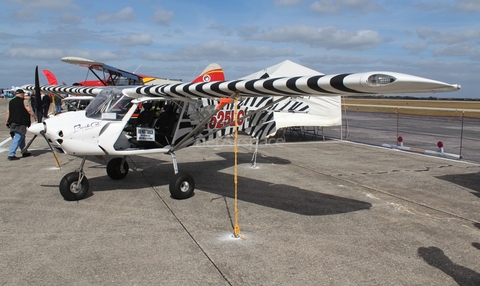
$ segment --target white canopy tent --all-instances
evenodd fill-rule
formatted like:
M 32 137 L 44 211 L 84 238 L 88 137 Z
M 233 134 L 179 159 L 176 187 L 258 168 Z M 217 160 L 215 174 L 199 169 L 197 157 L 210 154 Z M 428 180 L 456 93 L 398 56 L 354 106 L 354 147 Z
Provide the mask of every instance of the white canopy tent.
M 296 101 L 301 101 L 309 105 L 310 109 L 307 113 L 275 112 L 274 117 L 276 124 L 277 130 L 283 128 L 296 126 L 301 127 L 312 126 L 316 127 L 337 126 L 342 126 L 341 107 L 341 96 L 330 96 L 328 97 L 313 97 L 297 98 Z M 324 75 L 319 72 L 293 62 L 288 60 L 287 60 L 278 64 L 257 72 L 251 74 L 241 79 L 275 78 L 277 77 L 292 76 Z M 274 134 L 269 135 L 273 136 Z

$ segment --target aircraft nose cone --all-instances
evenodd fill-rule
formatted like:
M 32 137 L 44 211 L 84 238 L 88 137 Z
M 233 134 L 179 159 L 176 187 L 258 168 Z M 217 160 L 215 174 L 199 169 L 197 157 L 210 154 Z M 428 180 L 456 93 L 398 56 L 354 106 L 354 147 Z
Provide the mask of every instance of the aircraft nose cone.
M 33 123 L 28 129 L 28 131 L 36 135 L 41 135 L 40 133 L 45 130 L 44 124 L 42 123 Z

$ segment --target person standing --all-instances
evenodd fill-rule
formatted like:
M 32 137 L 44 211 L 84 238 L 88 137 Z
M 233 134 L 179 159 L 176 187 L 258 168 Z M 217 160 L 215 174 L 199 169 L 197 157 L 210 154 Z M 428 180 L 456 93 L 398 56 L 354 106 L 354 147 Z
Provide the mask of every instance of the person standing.
M 52 96 L 54 96 L 55 112 L 55 114 L 58 114 L 62 112 L 62 97 L 60 95 L 56 94 Z
M 52 103 L 52 99 L 50 95 L 48 94 L 44 94 L 42 100 L 43 114 L 43 118 L 48 118 L 48 113 L 50 109 Z
M 30 101 L 31 107 L 37 117 L 38 117 L 37 108 L 37 104 L 36 97 L 34 93 L 33 92 L 30 96 Z
M 25 137 L 27 130 L 31 123 L 30 115 L 34 117 L 35 121 L 37 121 L 37 117 L 30 106 L 31 105 L 24 102 L 25 96 L 23 89 L 17 89 L 15 93 L 15 97 L 10 100 L 6 114 L 6 126 L 10 128 L 10 133 L 12 137 L 12 143 L 10 147 L 9 152 L 7 159 L 10 160 L 18 160 L 19 158 L 15 156 L 17 148 L 23 149 L 25 146 Z M 32 155 L 27 151 L 23 153 L 22 157 L 27 157 Z

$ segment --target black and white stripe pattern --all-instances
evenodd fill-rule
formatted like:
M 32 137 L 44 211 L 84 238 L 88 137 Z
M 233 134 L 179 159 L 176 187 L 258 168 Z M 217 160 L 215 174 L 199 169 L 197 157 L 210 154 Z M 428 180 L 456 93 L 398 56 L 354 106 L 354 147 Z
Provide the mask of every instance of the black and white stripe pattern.
M 265 112 L 261 112 L 254 115 L 246 120 L 242 126 L 241 130 L 253 137 L 259 139 L 263 139 L 272 134 L 276 132 L 276 125 L 274 119 L 274 112 L 270 111 Z
M 243 131 L 249 135 L 258 139 L 263 139 L 276 132 L 276 124 L 274 120 L 274 112 L 308 112 L 310 108 L 306 103 L 294 100 L 283 100 L 273 105 L 262 111 L 244 119 L 242 124 L 239 126 L 239 130 Z M 249 97 L 239 103 L 239 109 L 244 110 L 246 115 L 247 114 L 272 103 L 275 99 L 272 97 Z M 232 134 L 234 130 L 234 126 L 227 126 L 207 136 L 206 136 L 211 130 L 206 129 L 195 139 L 199 142 L 203 142 L 227 135 Z M 216 106 L 219 102 L 209 99 L 202 99 L 203 106 L 207 106 L 211 105 Z M 179 133 L 183 135 L 193 130 L 194 126 L 188 126 L 186 130 L 179 130 Z M 235 109 L 232 103 L 225 105 L 222 109 L 226 111 Z
M 261 112 L 253 114 L 252 116 L 243 119 L 243 123 L 239 126 L 239 130 L 243 131 L 249 135 L 258 139 L 263 139 L 276 132 L 276 126 L 274 118 L 274 112 L 288 111 L 289 112 L 307 112 L 310 108 L 306 103 L 290 100 L 284 100 L 269 107 L 265 110 Z M 254 111 L 267 105 L 272 103 L 274 99 L 273 97 L 250 97 L 239 103 L 239 109 L 244 110 L 246 115 L 250 111 Z M 202 142 L 210 140 L 230 134 L 232 134 L 234 130 L 234 126 L 226 126 L 210 134 L 209 134 L 212 130 L 207 129 L 202 131 L 201 135 L 196 138 L 197 142 Z M 203 104 L 215 105 L 218 103 L 213 100 L 206 100 L 202 100 Z M 221 109 L 226 111 L 231 110 L 234 108 L 233 104 L 227 104 Z M 183 130 L 182 133 L 188 133 L 188 130 Z
M 245 80 L 237 80 L 218 82 L 182 83 L 129 87 L 118 87 L 125 95 L 133 97 L 149 96 L 156 97 L 162 97 L 168 100 L 185 100 L 195 98 L 217 99 L 222 98 L 232 98 L 237 92 L 240 96 L 253 97 L 284 96 L 294 97 L 303 96 L 327 96 L 373 94 L 411 94 L 456 91 L 460 89 L 460 85 L 452 85 L 437 81 L 405 74 L 390 72 L 367 72 L 363 73 L 352 73 L 328 75 L 323 75 L 288 77 Z M 95 95 L 101 90 L 110 87 L 42 86 L 41 90 L 45 93 L 53 93 Z M 34 90 L 34 85 L 27 85 L 23 87 L 27 90 Z
M 263 139 L 276 132 L 276 125 L 274 119 L 274 112 L 280 112 L 284 111 L 289 112 L 308 112 L 310 108 L 307 103 L 293 100 L 283 100 L 267 108 L 265 111 L 257 113 L 245 120 L 239 129 L 258 139 Z M 254 111 L 267 105 L 272 103 L 274 101 L 274 97 L 250 97 L 240 103 L 239 104 L 239 108 L 244 109 L 247 115 L 249 111 Z M 233 109 L 233 105 L 225 107 L 228 108 Z
M 93 87 L 71 86 L 57 86 L 43 85 L 45 86 L 40 86 L 40 89 L 42 93 L 54 94 L 64 94 L 87 95 L 94 96 L 96 95 L 105 88 L 99 87 Z M 22 87 L 22 88 L 29 91 L 34 91 L 35 89 L 35 85 L 26 85 Z
M 294 100 L 283 100 L 266 109 L 268 110 L 278 112 L 308 112 L 310 108 L 306 103 L 300 101 Z M 241 106 L 246 106 L 250 110 L 255 110 L 263 107 L 268 104 L 272 103 L 274 99 L 273 97 L 248 97 L 238 105 Z
M 352 74 L 342 74 L 338 75 L 322 75 L 284 78 L 239 80 L 220 82 L 186 83 L 143 86 L 135 88 L 127 89 L 123 92 L 128 95 L 136 95 L 157 96 L 174 99 L 193 98 L 208 98 L 212 99 L 219 98 L 232 97 L 236 91 L 243 96 L 253 96 L 257 97 L 274 96 L 279 96 L 283 95 L 290 96 L 321 95 L 326 96 L 333 96 L 341 94 L 361 94 L 366 92 L 348 87 L 344 84 L 344 79 Z

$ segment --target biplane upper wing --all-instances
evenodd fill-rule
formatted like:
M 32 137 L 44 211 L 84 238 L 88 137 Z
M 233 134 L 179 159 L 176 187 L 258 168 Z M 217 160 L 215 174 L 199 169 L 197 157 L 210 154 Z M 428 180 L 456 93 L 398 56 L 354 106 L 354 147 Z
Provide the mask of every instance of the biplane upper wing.
M 302 96 L 370 95 L 375 94 L 412 94 L 446 92 L 460 90 L 460 85 L 447 83 L 406 74 L 391 72 L 366 72 L 362 73 L 304 76 L 246 80 L 236 80 L 215 82 L 183 83 L 167 84 L 132 87 L 116 87 L 123 89 L 123 94 L 134 98 L 145 96 L 154 97 L 162 97 L 168 100 L 188 100 L 194 98 L 207 98 L 211 99 L 228 98 L 233 98 L 236 92 L 241 96 L 262 97 L 275 95 L 295 97 Z M 41 91 L 47 93 L 53 93 L 85 95 L 97 95 L 103 87 L 47 86 L 40 86 Z M 26 85 L 22 88 L 33 91 L 35 85 Z
M 94 70 L 99 71 L 105 74 L 109 74 L 111 78 L 123 78 L 127 79 L 128 85 L 151 85 L 168 84 L 179 83 L 182 81 L 178 79 L 169 79 L 133 73 L 122 70 L 105 64 L 105 63 L 78 57 L 64 57 L 60 61 L 85 67 L 92 71 L 97 78 L 104 84 L 101 85 L 120 85 L 115 82 L 109 82 L 109 79 L 102 78 L 94 72 Z M 204 71 L 196 78 L 191 82 L 202 82 L 225 81 L 223 70 L 217 63 L 212 63 L 206 67 Z M 86 81 L 79 84 L 86 86 L 99 86 L 98 81 Z
M 105 63 L 78 57 L 63 57 L 61 61 L 72 64 L 78 65 L 83 67 L 87 67 L 88 69 L 100 71 L 112 75 L 124 77 L 136 81 L 142 81 L 142 77 L 138 75 L 107 65 Z

